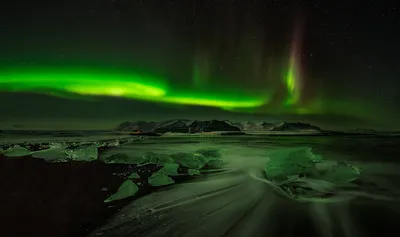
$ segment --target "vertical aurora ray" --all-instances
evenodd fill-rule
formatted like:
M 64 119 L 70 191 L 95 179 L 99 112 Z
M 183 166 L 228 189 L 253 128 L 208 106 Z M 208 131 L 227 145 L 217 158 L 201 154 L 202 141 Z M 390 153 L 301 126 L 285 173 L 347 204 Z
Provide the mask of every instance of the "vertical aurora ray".
M 198 51 L 195 55 L 193 68 L 192 71 L 192 80 L 193 86 L 198 87 L 202 87 L 206 86 L 209 81 L 210 68 L 209 65 L 207 54 L 199 50 Z
M 289 106 L 298 104 L 301 98 L 301 93 L 303 85 L 302 75 L 301 68 L 301 52 L 302 40 L 303 22 L 301 17 L 299 17 L 295 25 L 291 46 L 289 63 L 287 72 L 285 76 L 285 83 L 287 91 L 287 98 L 285 101 L 285 105 Z
M 195 62 L 193 68 L 193 73 L 192 78 L 194 87 L 195 86 L 200 86 L 202 82 L 200 74 L 200 71 L 197 64 Z

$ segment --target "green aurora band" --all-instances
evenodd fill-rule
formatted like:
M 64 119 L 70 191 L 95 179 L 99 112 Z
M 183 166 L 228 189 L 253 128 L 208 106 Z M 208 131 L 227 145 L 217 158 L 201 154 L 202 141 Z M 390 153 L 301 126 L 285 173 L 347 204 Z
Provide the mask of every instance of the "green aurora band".
M 296 63 L 291 62 L 284 80 L 287 95 L 279 106 L 274 106 L 273 99 L 273 94 L 266 91 L 248 91 L 244 88 L 236 89 L 202 82 L 201 76 L 199 82 L 204 86 L 179 87 L 183 85 L 170 86 L 168 77 L 156 76 L 124 68 L 118 68 L 99 66 L 82 67 L 76 66 L 64 66 L 50 65 L 38 67 L 9 67 L 0 69 L 0 91 L 11 92 L 29 92 L 45 94 L 69 99 L 88 100 L 95 100 L 103 96 L 125 98 L 160 103 L 214 107 L 233 112 L 259 114 L 289 114 L 308 115 L 339 114 L 362 118 L 368 116 L 372 121 L 371 114 L 384 114 L 381 109 L 366 104 L 362 101 L 344 101 L 325 97 L 322 91 L 307 104 L 303 104 L 298 90 L 300 81 L 296 72 Z
M 146 101 L 215 107 L 226 109 L 243 108 L 253 108 L 261 106 L 269 102 L 266 95 L 258 96 L 253 93 L 245 93 L 240 90 L 228 90 L 220 91 L 201 89 L 178 89 L 169 87 L 167 78 L 153 76 L 146 74 L 134 72 L 130 70 L 121 70 L 100 68 L 76 67 L 15 67 L 10 69 L 2 69 L 0 76 L 0 90 L 15 92 L 21 91 L 28 92 L 46 92 L 50 91 L 52 95 L 61 95 L 57 92 L 66 92 L 80 95 L 97 96 L 108 96 L 121 97 Z

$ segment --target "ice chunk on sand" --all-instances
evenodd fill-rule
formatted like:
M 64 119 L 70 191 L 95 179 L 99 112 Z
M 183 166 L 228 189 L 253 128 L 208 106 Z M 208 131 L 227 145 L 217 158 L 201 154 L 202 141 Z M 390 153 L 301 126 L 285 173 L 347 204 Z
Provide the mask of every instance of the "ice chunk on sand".
M 65 152 L 68 159 L 76 161 L 92 161 L 97 159 L 98 155 L 98 150 L 96 145 L 85 145 L 83 146 L 73 147 L 67 148 Z
M 195 169 L 189 169 L 188 172 L 188 174 L 192 176 L 199 175 L 200 175 L 200 171 Z
M 169 163 L 173 163 L 173 159 L 168 155 L 164 154 L 160 154 L 151 152 L 147 152 L 141 157 L 137 157 L 133 156 L 123 153 L 118 153 L 114 154 L 104 157 L 100 157 L 100 160 L 104 162 L 109 164 L 113 163 L 118 164 L 134 164 L 142 166 L 145 165 L 151 164 L 155 164 L 159 166 L 164 166 L 164 165 Z
M 34 158 L 38 158 L 43 159 L 47 162 L 68 162 L 68 160 L 65 153 L 65 148 L 60 147 L 56 147 L 54 148 L 47 149 L 45 150 L 41 150 L 33 153 L 32 155 Z
M 304 176 L 311 173 L 315 171 L 314 168 L 316 163 L 322 161 L 322 157 L 312 153 L 311 148 L 307 147 L 302 147 L 298 148 L 288 148 L 282 149 L 272 153 L 268 162 L 265 168 L 266 175 L 269 180 L 273 182 L 278 183 L 285 182 L 288 178 L 288 177 L 297 175 Z
M 223 167 L 223 163 L 224 164 L 222 159 L 217 159 L 213 158 L 211 159 L 207 162 L 206 166 L 213 169 L 219 169 Z
M 175 183 L 174 180 L 167 175 L 163 173 L 158 171 L 158 172 L 152 174 L 148 179 L 149 184 L 155 187 L 168 185 L 171 184 Z
M 185 167 L 192 169 L 200 169 L 204 167 L 207 163 L 209 160 L 208 158 L 203 155 L 199 153 L 176 153 L 171 155 L 172 159 L 179 164 Z
M 331 164 L 331 162 L 321 162 L 321 164 L 317 164 L 316 166 L 318 173 L 318 178 L 338 185 L 342 185 L 353 181 L 357 179 L 360 175 L 360 169 L 352 165 L 342 162 L 336 162 L 336 164 Z M 321 166 L 325 163 L 327 163 L 331 165 L 323 167 Z
M 212 168 L 217 169 L 222 168 L 223 165 L 222 154 L 219 150 L 215 149 L 199 149 L 201 150 L 197 150 L 195 153 L 203 155 L 208 161 L 206 165 L 208 168 Z
M 140 165 L 155 164 L 159 166 L 164 166 L 165 164 L 172 163 L 174 162 L 172 158 L 169 155 L 156 153 L 151 152 L 147 152 L 142 158 L 139 163 Z
M 100 156 L 100 161 L 101 161 L 107 164 L 137 164 L 139 159 L 135 159 L 124 153 L 118 153 L 108 156 L 104 157 Z
M 33 153 L 27 149 L 27 148 L 19 146 L 20 145 L 16 145 L 6 150 L 4 155 L 7 157 L 20 157 L 30 155 Z
M 179 164 L 173 163 L 168 163 L 163 165 L 165 166 L 158 171 L 162 173 L 163 173 L 170 176 L 174 176 L 178 175 L 178 170 Z
M 202 154 L 204 156 L 209 159 L 213 158 L 214 159 L 223 157 L 222 156 L 222 155 L 220 151 L 216 149 L 201 149 L 199 150 L 198 150 L 194 153 Z
M 113 194 L 104 201 L 106 203 L 113 201 L 122 199 L 135 195 L 138 191 L 139 189 L 137 185 L 131 181 L 129 180 L 125 180 L 119 188 L 117 192 L 114 194 Z
M 51 145 L 49 149 L 37 151 L 31 155 L 35 158 L 39 158 L 43 159 L 48 162 L 61 162 L 78 161 L 82 161 L 89 162 L 98 159 L 98 150 L 96 145 L 91 144 L 79 146 L 67 147 L 64 145 L 59 144 Z
M 141 177 L 135 172 L 133 173 L 132 174 L 128 176 L 128 178 L 133 179 L 137 179 Z
M 266 177 L 285 195 L 297 200 L 306 201 L 320 201 L 327 202 L 347 200 L 353 196 L 348 195 L 340 190 L 345 186 L 349 187 L 350 183 L 358 178 L 360 174 L 360 170 L 356 167 L 345 162 L 327 161 L 323 160 L 321 156 L 316 155 L 311 152 L 311 148 L 303 147 L 299 148 L 287 148 L 271 154 L 270 160 L 265 167 Z

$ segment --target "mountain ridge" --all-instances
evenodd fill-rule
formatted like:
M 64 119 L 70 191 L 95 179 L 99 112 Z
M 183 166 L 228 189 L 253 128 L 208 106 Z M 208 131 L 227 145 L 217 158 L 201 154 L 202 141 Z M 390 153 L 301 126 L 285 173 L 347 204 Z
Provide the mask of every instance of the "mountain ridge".
M 158 122 L 149 121 L 151 122 L 140 121 L 132 122 L 126 121 L 118 125 L 114 131 L 136 132 L 175 133 L 190 133 L 213 132 L 223 131 L 226 132 L 262 132 L 269 131 L 274 132 L 278 131 L 283 132 L 301 132 L 305 131 L 310 132 L 322 132 L 322 129 L 317 126 L 305 123 L 298 122 L 294 123 L 283 122 L 279 123 L 259 122 L 251 122 L 247 121 L 243 122 L 232 122 L 228 120 L 203 120 L 176 119 L 172 120 L 169 120 Z

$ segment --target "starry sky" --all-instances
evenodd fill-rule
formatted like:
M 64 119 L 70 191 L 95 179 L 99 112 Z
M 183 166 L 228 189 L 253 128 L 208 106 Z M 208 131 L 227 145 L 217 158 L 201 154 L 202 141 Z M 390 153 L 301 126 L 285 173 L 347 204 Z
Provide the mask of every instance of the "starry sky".
M 393 1 L 364 0 L 362 5 L 345 1 L 256 0 L 252 1 L 216 0 L 140 0 L 31 1 L 22 0 L 9 2 L 0 9 L 0 119 L 0 128 L 65 129 L 108 129 L 125 120 L 159 120 L 179 118 L 200 119 L 227 119 L 235 121 L 296 121 L 312 123 L 328 129 L 374 128 L 388 130 L 400 129 L 397 121 L 400 116 L 400 94 L 396 91 L 400 86 L 398 61 L 400 37 L 398 33 L 398 10 Z

